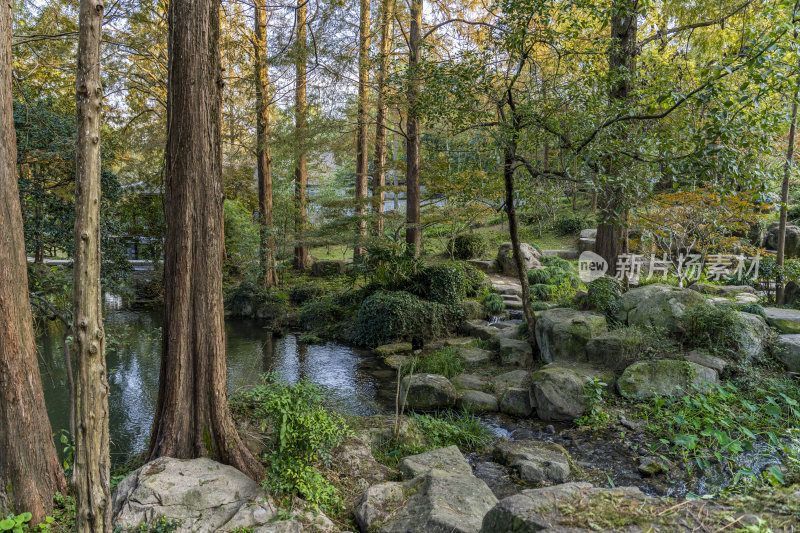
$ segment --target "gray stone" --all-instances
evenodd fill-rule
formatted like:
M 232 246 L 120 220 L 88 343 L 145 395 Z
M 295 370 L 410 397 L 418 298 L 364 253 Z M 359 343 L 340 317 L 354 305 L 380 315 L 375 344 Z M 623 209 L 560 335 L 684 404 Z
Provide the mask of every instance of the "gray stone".
M 786 334 L 778 336 L 773 351 L 775 356 L 792 372 L 800 372 L 800 334 Z
M 684 331 L 683 317 L 689 308 L 707 303 L 706 298 L 698 292 L 688 289 L 683 289 L 653 285 L 634 289 L 623 295 L 621 299 L 621 308 L 626 311 L 627 323 L 632 326 L 653 327 L 675 333 L 680 333 Z M 635 300 L 637 305 L 629 307 L 631 300 L 630 294 L 638 291 L 645 291 L 645 297 Z
M 497 352 L 502 366 L 514 366 L 526 368 L 530 367 L 533 361 L 532 350 L 530 345 L 527 341 L 510 338 L 503 336 L 498 336 L 492 341 L 492 346 Z M 506 328 L 510 333 L 517 334 L 517 326 Z
M 596 239 L 597 233 L 597 229 L 595 228 L 588 228 L 590 229 L 585 229 L 580 232 L 579 236 L 580 238 L 591 239 Z
M 644 476 L 652 476 L 668 472 L 672 467 L 671 463 L 667 460 L 660 457 L 649 456 L 651 457 L 643 457 L 638 460 L 637 465 L 637 470 Z
M 793 225 L 786 225 L 785 244 L 785 253 L 787 257 L 796 257 L 800 256 L 800 227 Z M 773 223 L 767 228 L 766 241 L 766 245 L 769 249 L 776 250 L 779 236 L 779 223 Z
M 402 459 L 399 465 L 399 469 L 405 479 L 409 479 L 425 473 L 433 469 L 437 469 L 452 474 L 471 475 L 473 470 L 460 451 L 457 446 L 453 445 L 447 447 L 433 450 L 420 454 L 406 457 Z
M 500 271 L 507 276 L 517 276 L 518 274 L 516 263 L 513 256 L 512 244 L 510 242 L 501 244 L 498 250 L 497 261 Z M 539 259 L 540 255 L 533 246 L 527 243 L 521 243 L 520 246 L 523 264 L 525 271 L 541 266 Z
M 646 355 L 648 346 L 644 345 L 645 339 L 640 328 L 620 327 L 601 334 L 589 340 L 585 349 L 588 361 L 602 364 L 608 368 L 618 372 L 636 360 Z
M 485 392 L 491 389 L 492 387 L 491 383 L 487 377 L 470 374 L 460 374 L 452 378 L 451 382 L 457 389 L 474 390 Z
M 493 457 L 499 462 L 516 468 L 522 480 L 535 483 L 547 482 L 552 483 L 564 483 L 570 474 L 570 457 L 567 451 L 560 445 L 543 441 L 529 440 L 500 440 L 493 450 Z
M 706 295 L 723 297 L 728 298 L 734 298 L 741 293 L 745 293 L 755 295 L 755 290 L 753 287 L 746 285 L 737 286 L 729 285 L 718 285 L 700 282 L 690 285 L 689 288 Z
M 381 356 L 387 356 L 397 354 L 402 354 L 409 353 L 413 351 L 413 347 L 411 343 L 407 342 L 396 342 L 398 343 L 393 343 L 379 346 L 374 349 L 375 353 Z
M 479 270 L 487 274 L 494 274 L 498 273 L 499 268 L 496 260 L 492 259 L 487 260 L 481 259 L 471 259 L 466 262 Z
M 146 464 L 133 472 L 118 485 L 112 497 L 112 524 L 124 531 L 138 531 L 141 524 L 153 524 L 160 518 L 181 521 L 178 532 L 200 532 L 225 531 L 238 527 L 255 527 L 266 523 L 276 514 L 276 509 L 259 485 L 235 468 L 218 463 L 207 458 L 184 460 L 162 457 Z
M 477 366 L 489 362 L 492 357 L 492 352 L 490 351 L 472 346 L 473 347 L 463 347 L 458 349 L 458 354 L 467 366 Z
M 477 533 L 486 514 L 498 501 L 485 482 L 471 475 L 453 474 L 435 469 L 407 481 L 385 483 L 371 487 L 359 497 L 354 506 L 354 513 L 361 530 L 379 533 Z
M 301 523 L 295 520 L 286 520 L 284 521 L 279 521 L 270 523 L 259 527 L 252 531 L 254 533 L 303 533 L 303 528 Z
M 494 376 L 492 382 L 494 387 L 494 391 L 499 397 L 508 387 L 524 388 L 528 387 L 530 382 L 530 372 L 520 369 L 519 369 Z
M 715 370 L 718 374 L 722 373 L 727 365 L 727 360 L 715 356 L 703 351 L 693 350 L 685 355 L 686 360 Z
M 617 387 L 621 395 L 626 398 L 633 399 L 649 398 L 658 395 L 670 396 L 681 395 L 691 391 L 695 387 L 702 388 L 718 383 L 718 376 L 715 370 L 689 361 L 665 360 L 661 360 L 637 362 L 631 365 L 626 369 L 617 381 Z
M 496 397 L 490 394 L 477 390 L 467 390 L 462 393 L 457 402 L 457 408 L 476 413 L 481 413 L 494 412 L 498 411 L 498 402 Z
M 751 358 L 760 356 L 763 352 L 770 334 L 769 328 L 762 317 L 754 314 L 738 311 L 734 311 L 736 325 L 733 329 L 732 334 L 738 353 L 746 358 Z
M 473 337 L 479 337 L 475 334 L 476 328 L 481 328 L 488 325 L 488 321 L 478 318 L 469 319 L 462 322 L 459 327 L 459 332 L 466 335 Z
M 341 275 L 345 273 L 348 264 L 343 260 L 317 260 L 312 264 L 311 271 L 312 276 L 319 277 L 325 277 Z
M 586 408 L 586 403 L 582 378 L 572 371 L 561 367 L 548 365 L 542 368 L 531 377 L 531 385 L 538 417 L 546 421 L 571 421 L 581 416 Z
M 781 333 L 788 334 L 800 334 L 800 310 L 777 308 L 765 307 L 766 320 L 768 325 L 776 329 Z
M 585 360 L 585 347 L 590 339 L 607 331 L 607 324 L 604 316 L 597 313 L 566 308 L 555 308 L 538 313 L 535 328 L 536 339 L 543 361 L 552 362 L 558 360 Z
M 400 390 L 400 399 L 405 398 L 405 403 L 410 409 L 423 410 L 432 410 L 454 406 L 458 395 L 453 385 L 444 376 L 433 374 L 415 374 L 402 379 Z
M 513 416 L 522 418 L 530 416 L 533 410 L 530 387 L 519 388 L 515 387 L 509 387 L 503 392 L 499 407 L 501 412 Z

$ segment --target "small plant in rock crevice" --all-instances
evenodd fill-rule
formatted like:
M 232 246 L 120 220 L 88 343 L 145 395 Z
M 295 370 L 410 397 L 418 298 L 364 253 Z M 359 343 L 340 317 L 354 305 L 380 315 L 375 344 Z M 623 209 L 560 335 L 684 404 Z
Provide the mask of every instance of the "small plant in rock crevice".
M 464 368 L 464 361 L 458 356 L 458 351 L 457 347 L 447 346 L 418 358 L 416 365 L 418 373 L 426 373 L 442 375 L 449 379 L 463 372 Z
M 604 401 L 604 394 L 607 384 L 598 378 L 593 378 L 584 384 L 584 396 L 586 404 L 586 410 L 583 416 L 575 420 L 575 423 L 581 426 L 587 426 L 593 428 L 601 427 L 607 424 L 610 419 L 610 415 L 601 408 Z
M 505 304 L 501 295 L 496 293 L 488 293 L 482 302 L 483 310 L 485 317 L 489 318 L 501 314 L 505 309 Z

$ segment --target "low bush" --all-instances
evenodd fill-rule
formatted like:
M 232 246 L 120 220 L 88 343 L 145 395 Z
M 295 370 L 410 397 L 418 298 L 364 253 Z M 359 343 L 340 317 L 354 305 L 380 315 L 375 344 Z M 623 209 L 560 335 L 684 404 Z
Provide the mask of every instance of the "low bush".
M 464 368 L 464 363 L 458 354 L 457 348 L 453 347 L 445 347 L 430 353 L 422 356 L 417 360 L 415 372 L 420 373 L 426 373 L 442 375 L 449 379 L 463 372 Z
M 449 250 L 452 257 L 463 260 L 471 259 L 479 257 L 485 252 L 487 245 L 481 235 L 475 233 L 459 234 L 449 242 Z
M 354 340 L 360 345 L 372 347 L 402 340 L 411 341 L 422 341 L 444 336 L 449 332 L 450 327 L 460 323 L 462 310 L 459 306 L 448 306 L 435 302 L 427 301 L 407 292 L 401 291 L 378 291 L 365 299 L 360 306 Z
M 548 301 L 552 300 L 555 294 L 555 286 L 548 284 L 539 283 L 537 284 L 532 284 L 530 287 L 530 295 L 533 300 Z
M 414 279 L 414 286 L 412 292 L 425 299 L 448 305 L 456 304 L 466 297 L 469 283 L 467 277 L 465 268 L 460 264 L 454 263 L 443 263 L 437 265 L 427 266 L 420 269 Z
M 622 293 L 620 282 L 615 278 L 604 276 L 587 283 L 587 299 L 590 307 L 599 311 L 605 315 L 608 320 L 616 321 L 615 316 L 620 309 L 620 305 Z
M 543 268 L 529 270 L 527 274 L 530 285 L 540 284 L 559 285 L 565 284 L 573 288 L 578 288 L 580 284 L 580 280 L 569 263 L 565 269 L 562 265 L 550 266 Z
M 557 219 L 553 225 L 553 228 L 556 233 L 561 236 L 575 234 L 588 227 L 586 219 L 578 215 L 573 215 L 571 216 L 567 216 Z
M 289 297 L 292 302 L 297 305 L 301 305 L 310 300 L 323 296 L 326 292 L 324 288 L 317 284 L 308 283 L 306 284 L 302 284 L 291 288 L 289 292 Z
M 475 267 L 465 262 L 455 263 L 462 271 L 465 277 L 466 297 L 470 298 L 481 297 L 492 287 L 491 280 L 486 274 Z
M 326 512 L 341 512 L 343 501 L 337 489 L 323 477 L 320 468 L 328 464 L 331 450 L 351 433 L 342 416 L 324 406 L 325 397 L 321 389 L 313 383 L 302 380 L 293 385 L 279 381 L 275 374 L 266 374 L 261 384 L 236 398 L 233 405 L 242 407 L 251 418 L 259 422 L 262 430 L 269 433 L 270 438 L 265 458 L 268 462 L 267 477 L 264 484 L 270 491 L 288 495 L 297 494 L 312 503 L 318 505 Z
M 306 301 L 301 307 L 298 316 L 301 327 L 314 335 L 329 338 L 344 339 L 348 326 L 352 323 L 359 309 L 359 305 L 350 292 L 357 292 L 363 299 L 363 291 L 349 291 L 348 292 L 330 295 Z
M 574 268 L 572 264 L 567 260 L 557 256 L 541 256 L 540 261 L 543 266 L 556 268 L 561 270 L 570 272 L 574 272 Z
M 761 318 L 766 318 L 766 312 L 763 306 L 759 304 L 755 303 L 748 303 L 750 304 L 745 304 L 739 307 L 738 310 L 744 312 L 753 314 L 763 317 Z
M 489 293 L 483 300 L 482 304 L 485 317 L 489 318 L 493 316 L 501 314 L 505 309 L 505 304 L 501 295 L 496 293 Z
M 734 333 L 740 326 L 734 309 L 726 307 L 720 307 L 712 305 L 696 305 L 687 309 L 684 316 L 684 324 L 686 329 L 685 340 L 688 345 L 694 348 L 701 348 L 717 354 L 730 354 L 736 347 Z

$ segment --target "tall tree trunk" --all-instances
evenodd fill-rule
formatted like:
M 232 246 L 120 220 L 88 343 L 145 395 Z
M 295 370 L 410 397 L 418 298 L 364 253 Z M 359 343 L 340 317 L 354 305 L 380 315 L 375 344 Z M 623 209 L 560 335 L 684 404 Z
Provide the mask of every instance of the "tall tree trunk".
M 307 270 L 309 264 L 308 250 L 304 245 L 303 241 L 306 224 L 306 193 L 307 177 L 306 154 L 306 99 L 307 25 L 307 7 L 306 0 L 298 0 L 296 15 L 297 25 L 296 56 L 295 125 L 295 232 L 298 243 L 295 247 L 295 267 L 302 272 Z
M 386 183 L 386 144 L 387 131 L 386 127 L 387 113 L 387 79 L 390 62 L 390 55 L 395 4 L 395 0 L 382 0 L 380 11 L 381 29 L 379 68 L 377 79 L 377 86 L 375 152 L 372 195 L 373 205 L 373 212 L 375 217 L 374 234 L 378 236 L 383 236 L 384 223 L 383 218 L 385 194 L 384 190 Z
M 418 104 L 420 88 L 419 71 L 421 48 L 421 33 L 423 6 L 423 0 L 411 0 L 411 19 L 409 35 L 409 78 L 407 92 L 408 113 L 407 117 L 406 166 L 406 243 L 413 246 L 415 255 L 419 254 L 421 243 L 420 204 L 420 146 L 419 113 Z
M 791 171 L 795 140 L 796 130 L 796 122 L 798 107 L 797 99 L 800 94 L 800 85 L 794 92 L 791 111 L 791 119 L 786 154 L 786 159 L 784 164 L 781 194 L 781 203 L 779 225 L 776 262 L 779 269 L 779 273 L 776 288 L 776 304 L 780 305 L 784 303 L 784 284 L 780 271 L 784 264 L 785 254 L 785 243 L 787 219 L 787 208 L 789 192 L 789 179 Z
M 357 243 L 354 249 L 354 260 L 363 255 L 364 249 L 361 242 L 366 236 L 367 222 L 366 224 L 368 176 L 368 124 L 369 85 L 369 71 L 370 59 L 369 55 L 370 37 L 370 0 L 360 0 L 359 42 L 357 116 L 356 161 L 355 212 L 357 217 L 356 236 Z
M 273 232 L 273 204 L 272 165 L 270 150 L 270 89 L 267 58 L 268 54 L 266 38 L 267 17 L 265 4 L 260 0 L 255 5 L 255 37 L 254 42 L 257 121 L 256 129 L 257 137 L 257 169 L 260 227 L 260 258 L 263 288 L 268 289 L 278 283 L 275 256 L 275 244 Z
M 74 239 L 75 250 L 73 272 L 73 337 L 77 382 L 75 390 L 76 444 L 72 482 L 76 503 L 76 532 L 111 532 L 111 515 L 108 388 L 105 354 L 105 339 L 102 319 L 100 228 L 101 169 L 100 130 L 102 96 L 103 92 L 100 75 L 100 50 L 103 9 L 102 0 L 80 0 L 76 85 L 77 136 L 76 147 L 76 189 Z
M 169 4 L 169 59 L 165 196 L 166 233 L 164 255 L 165 299 L 162 332 L 162 354 L 158 398 L 149 452 L 149 459 L 165 456 L 180 458 L 208 457 L 233 466 L 254 479 L 263 478 L 263 468 L 243 444 L 236 430 L 227 402 L 225 337 L 222 288 L 223 198 L 220 137 L 222 80 L 219 47 L 219 4 L 213 0 L 172 0 Z
M 43 519 L 51 508 L 53 493 L 66 491 L 66 482 L 58 458 L 46 409 L 38 363 L 28 291 L 27 266 L 16 169 L 16 138 L 13 121 L 12 88 L 12 61 L 11 46 L 13 1 L 0 1 L 0 492 L 4 493 L 10 488 L 10 499 L 17 512 L 27 511 L 32 513 L 32 522 L 36 524 Z
M 609 48 L 609 70 L 612 81 L 609 93 L 609 105 L 613 111 L 629 100 L 636 70 L 637 0 L 614 0 L 611 11 L 611 44 Z M 596 252 L 608 262 L 608 274 L 613 275 L 616 271 L 616 260 L 622 249 L 622 222 L 626 217 L 625 199 L 618 183 L 613 182 L 602 187 L 599 193 L 598 204 L 599 211 L 596 244 Z M 622 170 L 620 163 L 611 156 L 606 166 L 606 172 L 612 176 L 619 174 Z

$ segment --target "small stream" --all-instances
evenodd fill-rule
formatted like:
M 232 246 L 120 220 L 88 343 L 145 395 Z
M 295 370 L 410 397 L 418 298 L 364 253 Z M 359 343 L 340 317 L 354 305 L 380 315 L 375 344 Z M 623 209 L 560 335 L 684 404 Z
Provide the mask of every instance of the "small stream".
M 366 415 L 388 412 L 393 404 L 395 372 L 370 353 L 334 343 L 307 345 L 298 341 L 294 334 L 275 338 L 262 321 L 231 319 L 226 321 L 228 380 L 229 394 L 255 386 L 264 372 L 274 371 L 284 380 L 292 383 L 304 378 L 323 386 L 335 404 L 349 414 Z M 104 318 L 107 335 L 107 360 L 110 390 L 109 400 L 111 454 L 114 464 L 123 462 L 147 447 L 158 392 L 161 346 L 161 311 L 146 309 L 122 309 L 108 312 Z M 46 404 L 53 431 L 57 433 L 68 429 L 68 393 L 59 328 L 48 328 L 37 336 Z

